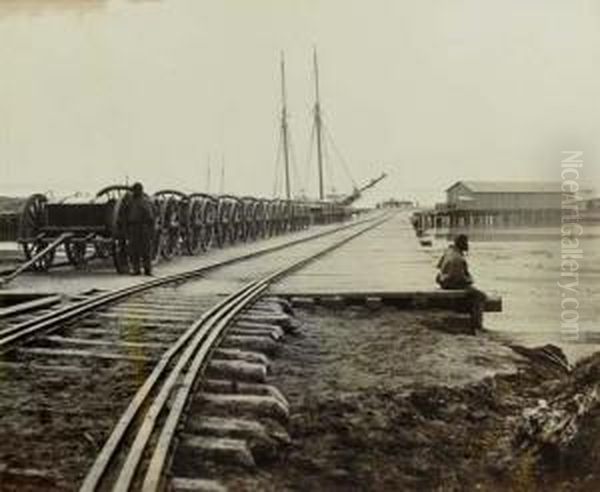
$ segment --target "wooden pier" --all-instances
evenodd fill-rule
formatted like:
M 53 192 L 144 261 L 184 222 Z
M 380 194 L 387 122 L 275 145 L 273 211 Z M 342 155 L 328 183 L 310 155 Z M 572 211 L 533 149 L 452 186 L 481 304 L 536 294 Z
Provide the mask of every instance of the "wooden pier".
M 471 314 L 473 323 L 478 323 L 476 319 L 477 311 L 498 312 L 502 310 L 502 298 L 490 294 L 482 306 L 476 306 L 472 294 L 466 290 L 442 290 L 435 282 L 436 266 L 430 255 L 423 251 L 412 229 L 408 214 L 401 213 L 371 233 L 355 240 L 317 262 L 286 278 L 271 289 L 274 294 L 290 299 L 299 304 L 321 304 L 338 307 L 354 304 L 360 304 L 369 306 L 390 305 L 403 309 L 442 309 Z

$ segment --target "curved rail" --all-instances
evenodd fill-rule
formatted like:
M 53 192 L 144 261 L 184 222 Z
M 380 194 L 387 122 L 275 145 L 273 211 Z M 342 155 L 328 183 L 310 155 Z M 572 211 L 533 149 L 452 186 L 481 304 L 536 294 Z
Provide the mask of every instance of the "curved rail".
M 82 301 L 47 314 L 0 330 L 0 353 L 10 349 L 14 344 L 43 331 L 48 330 L 72 319 L 111 303 L 140 292 L 172 283 L 176 283 L 198 277 L 205 273 L 214 269 L 259 256 L 338 232 L 374 220 L 374 218 L 366 218 L 360 221 L 349 223 L 326 231 L 322 231 L 281 244 L 266 247 L 256 251 L 225 260 L 217 261 L 205 266 L 180 273 L 152 279 L 135 285 L 112 291 L 90 299 Z
M 261 295 L 272 283 L 389 220 L 389 215 L 378 220 L 368 219 L 355 224 L 369 222 L 366 226 L 346 237 L 258 281 L 251 282 L 211 309 L 195 322 L 168 352 L 163 357 L 134 397 L 99 454 L 82 485 L 81 492 L 94 492 L 101 487 L 111 465 L 116 459 L 124 442 L 131 442 L 126 458 L 119 461 L 119 471 L 111 470 L 110 476 L 118 476 L 110 488 L 115 491 L 124 492 L 130 490 L 143 456 L 149 452 L 148 445 L 151 441 L 155 443 L 143 483 L 142 491 L 155 491 L 160 488 L 177 427 L 199 375 L 207 363 L 211 353 L 225 333 L 228 327 L 238 314 Z M 168 413 L 158 433 L 158 439 L 151 439 L 156 433 L 157 422 L 165 410 L 166 404 L 174 395 Z M 141 408 L 147 408 L 145 415 L 133 437 L 129 432 L 136 420 L 140 418 Z M 166 376 L 165 372 L 172 364 L 176 353 L 184 351 Z M 157 393 L 155 388 L 160 380 L 164 381 Z M 337 228 L 336 232 L 344 228 Z

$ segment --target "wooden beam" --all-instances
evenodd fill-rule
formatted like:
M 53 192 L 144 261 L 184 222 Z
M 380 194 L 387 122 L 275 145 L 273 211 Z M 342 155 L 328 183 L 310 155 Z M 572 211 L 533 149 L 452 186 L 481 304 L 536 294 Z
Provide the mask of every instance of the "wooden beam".
M 330 300 L 342 300 L 348 304 L 361 304 L 366 303 L 368 299 L 379 299 L 385 304 L 392 304 L 398 307 L 415 308 L 424 308 L 447 307 L 451 308 L 468 302 L 471 294 L 468 290 L 447 290 L 439 289 L 430 291 L 414 291 L 392 292 L 388 291 L 348 292 L 323 293 L 319 292 L 275 292 L 276 296 L 291 299 L 312 299 L 316 302 L 326 303 Z M 488 295 L 484 305 L 484 312 L 502 312 L 502 297 L 497 295 Z

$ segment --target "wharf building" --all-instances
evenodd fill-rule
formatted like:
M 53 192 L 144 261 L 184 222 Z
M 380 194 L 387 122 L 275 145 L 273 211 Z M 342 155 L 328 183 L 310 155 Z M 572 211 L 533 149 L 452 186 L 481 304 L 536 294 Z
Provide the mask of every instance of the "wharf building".
M 416 214 L 414 220 L 417 228 L 424 230 L 432 228 L 439 229 L 444 228 L 451 229 L 476 227 L 481 228 L 530 227 L 548 227 L 560 225 L 566 202 L 579 203 L 582 210 L 597 206 L 598 198 L 592 198 L 593 192 L 592 188 L 580 189 L 576 195 L 564 192 L 559 181 L 458 181 L 446 189 L 446 202 L 437 204 L 434 209 L 424 210 Z

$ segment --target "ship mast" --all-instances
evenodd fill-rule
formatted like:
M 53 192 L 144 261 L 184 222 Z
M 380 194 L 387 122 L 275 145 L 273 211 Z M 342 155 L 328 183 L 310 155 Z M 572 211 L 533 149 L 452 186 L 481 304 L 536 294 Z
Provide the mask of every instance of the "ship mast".
M 284 56 L 282 52 L 281 57 L 281 93 L 282 99 L 281 122 L 281 127 L 284 159 L 285 171 L 285 185 L 286 197 L 289 201 L 291 198 L 290 174 L 289 169 L 289 139 L 287 117 L 287 99 L 285 79 L 285 65 Z
M 315 79 L 315 95 L 314 118 L 314 122 L 316 134 L 317 148 L 318 177 L 319 179 L 319 199 L 324 200 L 323 164 L 322 141 L 322 120 L 320 104 L 319 77 L 317 57 L 316 47 L 313 52 L 313 60 Z

